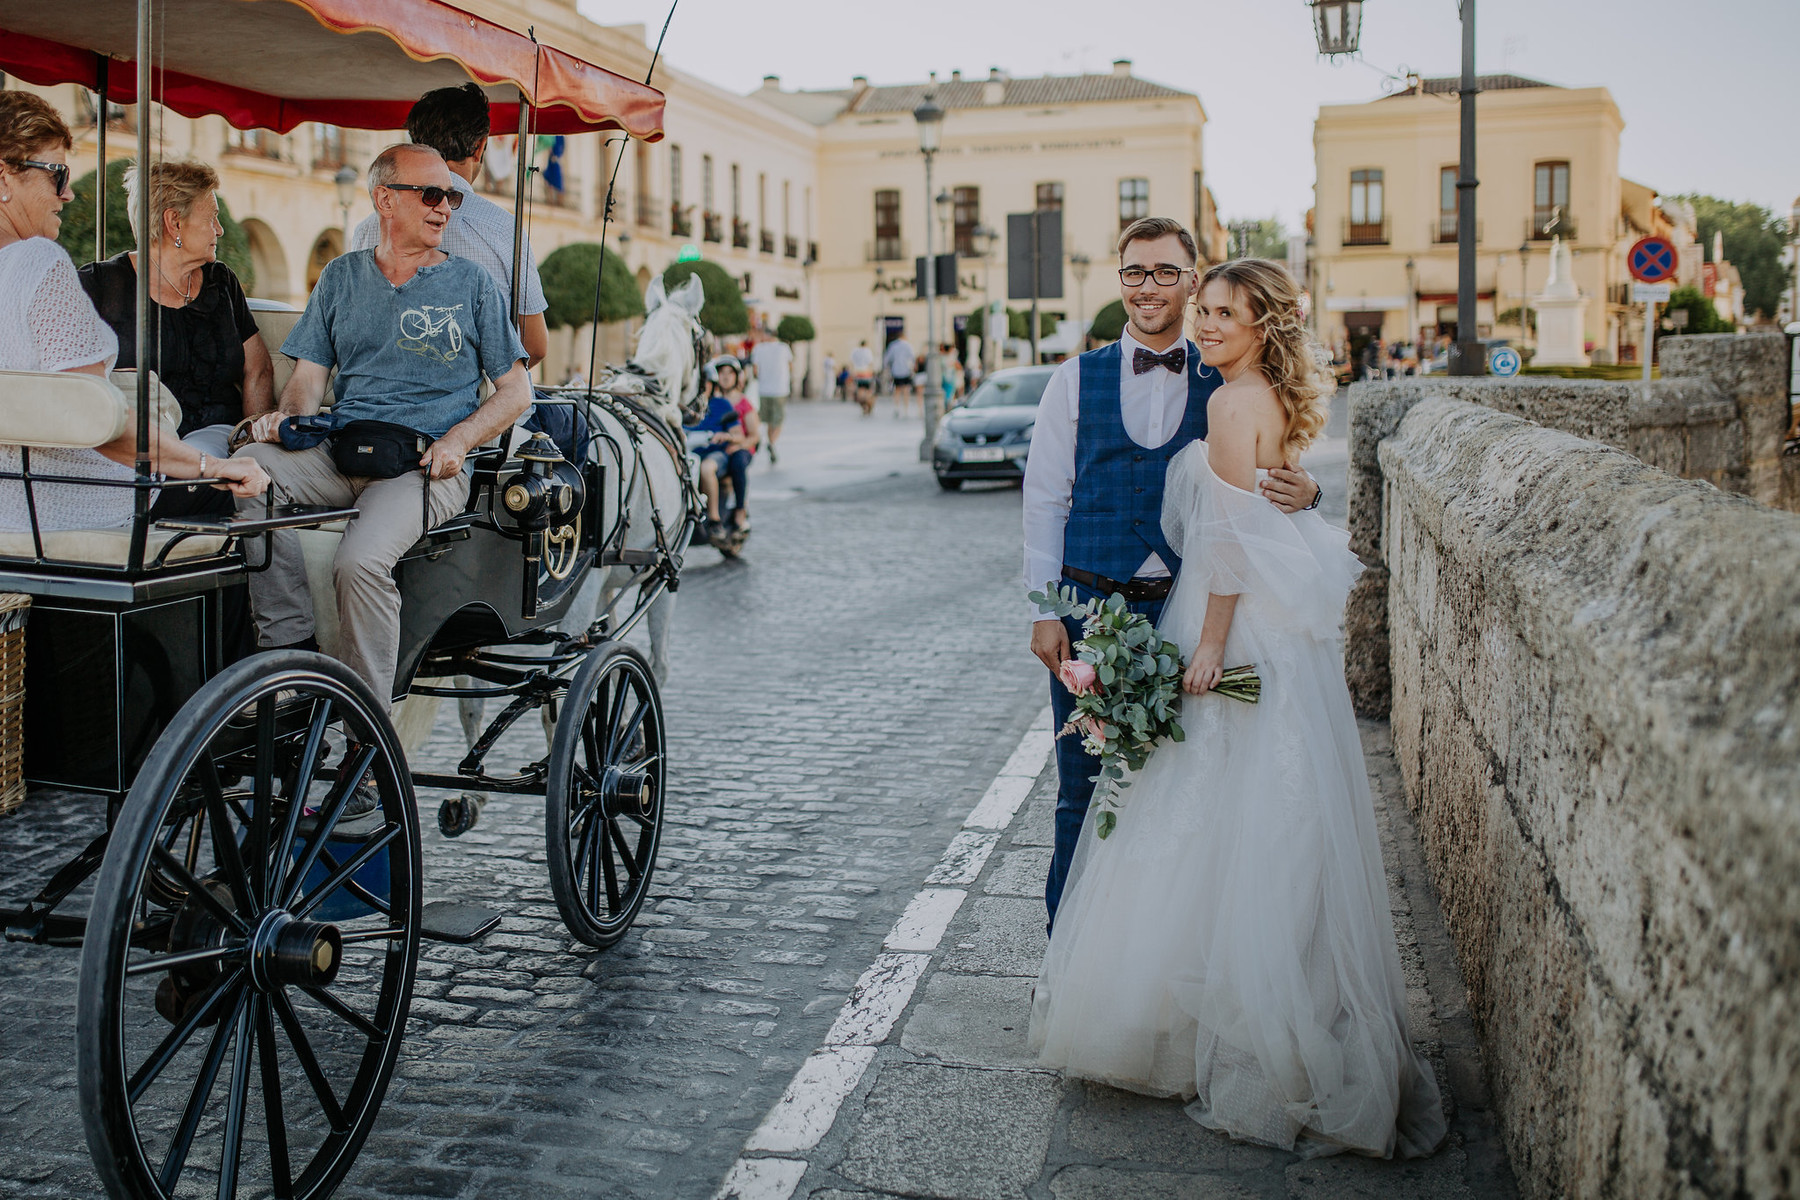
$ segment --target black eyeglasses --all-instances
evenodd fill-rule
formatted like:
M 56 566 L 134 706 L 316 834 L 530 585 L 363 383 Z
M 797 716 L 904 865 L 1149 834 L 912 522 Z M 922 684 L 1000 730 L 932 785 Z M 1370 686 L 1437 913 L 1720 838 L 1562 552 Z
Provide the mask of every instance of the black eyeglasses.
M 70 165 L 28 160 L 20 160 L 17 165 L 28 168 L 33 168 L 45 171 L 52 175 L 56 193 L 59 197 L 67 190 L 71 174 Z
M 388 189 L 417 192 L 426 207 L 434 208 L 447 200 L 452 211 L 459 209 L 465 197 L 463 192 L 434 185 L 384 184 Z
M 1147 269 L 1139 267 L 1124 267 L 1117 272 L 1122 285 L 1129 287 L 1141 286 L 1148 278 L 1153 279 L 1160 286 L 1172 286 L 1178 283 L 1183 275 L 1188 274 L 1191 268 L 1158 267 L 1153 269 Z

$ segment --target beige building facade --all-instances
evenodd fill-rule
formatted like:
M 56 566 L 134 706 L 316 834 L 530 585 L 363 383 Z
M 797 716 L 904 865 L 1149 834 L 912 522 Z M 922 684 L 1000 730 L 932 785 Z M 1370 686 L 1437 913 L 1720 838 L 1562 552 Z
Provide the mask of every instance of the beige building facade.
M 819 132 L 819 260 L 814 271 L 820 302 L 819 343 L 842 363 L 860 340 L 879 350 L 885 339 L 903 333 L 920 352 L 927 343 L 926 303 L 915 295 L 915 259 L 925 254 L 928 221 L 936 253 L 957 252 L 959 296 L 940 301 L 939 341 L 953 341 L 957 322 L 1006 292 L 1007 214 L 1059 209 L 1062 220 L 1063 297 L 1040 300 L 1040 311 L 1084 325 L 1117 296 L 1115 244 L 1121 228 L 1142 214 L 1170 215 L 1202 230 L 1202 258 L 1222 258 L 1226 243 L 1203 169 L 1204 111 L 1197 96 L 1136 77 L 1123 59 L 1107 74 L 1013 78 L 998 69 L 968 80 L 960 72 L 914 84 L 875 86 L 858 76 L 847 89 L 786 92 L 772 76 L 752 98 L 813 123 Z M 945 113 L 928 196 L 915 111 L 929 93 Z M 998 233 L 982 257 L 979 227 Z M 1008 306 L 1026 310 L 1029 299 L 1010 299 Z
M 1631 306 L 1625 251 L 1657 221 L 1653 193 L 1619 176 L 1618 157 L 1623 118 L 1605 88 L 1562 88 L 1511 75 L 1483 76 L 1477 110 L 1477 337 L 1506 337 L 1529 351 L 1532 337 L 1520 320 L 1547 283 L 1553 239 L 1559 235 L 1571 250 L 1573 277 L 1582 296 L 1585 350 L 1598 362 L 1636 361 L 1643 310 Z M 1427 346 L 1456 334 L 1459 118 L 1455 79 L 1414 79 L 1407 91 L 1369 103 L 1323 106 L 1314 129 L 1316 173 L 1311 286 L 1321 340 L 1355 356 L 1371 336 Z

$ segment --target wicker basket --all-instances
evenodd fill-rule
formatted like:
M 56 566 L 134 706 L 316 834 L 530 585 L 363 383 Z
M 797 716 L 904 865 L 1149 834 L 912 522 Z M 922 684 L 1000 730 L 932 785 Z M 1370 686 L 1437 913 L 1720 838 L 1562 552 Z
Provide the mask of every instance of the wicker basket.
M 30 601 L 30 595 L 15 593 L 0 593 L 0 816 L 10 813 L 23 803 L 26 792 L 23 776 L 24 739 L 23 734 L 23 714 L 25 683 L 25 629 Z

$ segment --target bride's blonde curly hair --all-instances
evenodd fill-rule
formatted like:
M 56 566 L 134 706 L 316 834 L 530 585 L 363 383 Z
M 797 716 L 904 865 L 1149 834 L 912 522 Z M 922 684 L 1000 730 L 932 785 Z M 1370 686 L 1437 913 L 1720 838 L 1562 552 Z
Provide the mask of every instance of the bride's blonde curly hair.
M 1200 282 L 1201 288 L 1216 280 L 1223 281 L 1240 296 L 1250 315 L 1241 323 L 1260 329 L 1264 339 L 1259 366 L 1287 413 L 1283 453 L 1296 454 L 1307 448 L 1325 427 L 1329 416 L 1326 400 L 1335 390 L 1335 379 L 1329 369 L 1326 353 L 1307 332 L 1301 288 L 1284 266 L 1272 260 L 1243 258 L 1227 261 L 1208 268 Z

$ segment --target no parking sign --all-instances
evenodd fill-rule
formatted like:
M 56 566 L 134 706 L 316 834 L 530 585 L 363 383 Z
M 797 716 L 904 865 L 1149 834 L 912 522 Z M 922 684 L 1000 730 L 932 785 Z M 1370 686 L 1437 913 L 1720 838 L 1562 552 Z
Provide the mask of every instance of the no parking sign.
M 1676 274 L 1679 262 L 1677 249 L 1668 238 L 1652 235 L 1640 239 L 1628 250 L 1627 263 L 1629 272 L 1635 280 L 1646 283 L 1659 283 L 1669 280 Z

